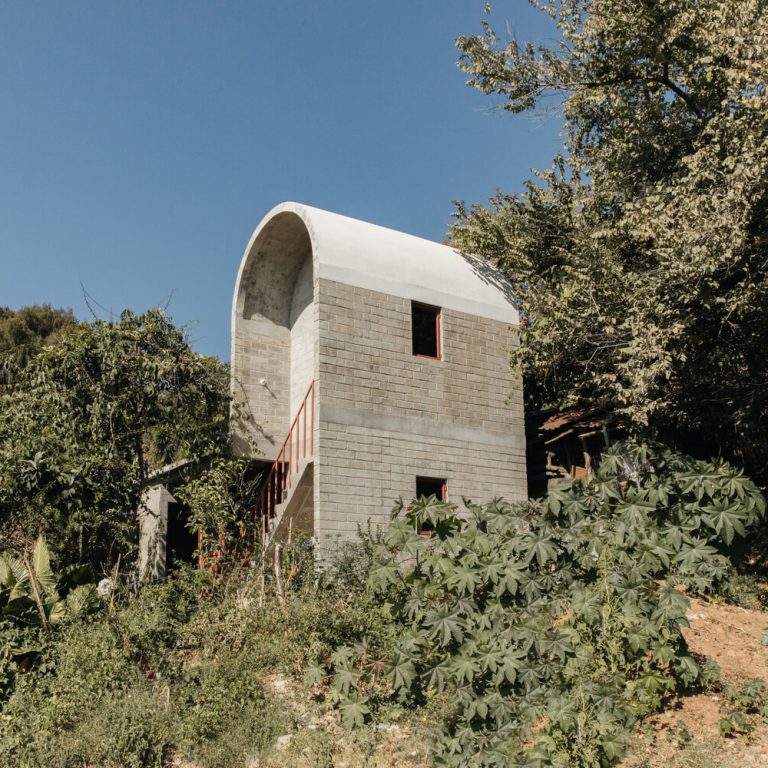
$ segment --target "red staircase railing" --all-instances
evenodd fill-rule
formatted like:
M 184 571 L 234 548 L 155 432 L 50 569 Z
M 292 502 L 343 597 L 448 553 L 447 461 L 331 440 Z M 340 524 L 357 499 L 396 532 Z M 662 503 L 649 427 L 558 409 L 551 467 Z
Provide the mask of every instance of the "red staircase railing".
M 314 453 L 315 384 L 313 380 L 300 406 L 274 463 L 265 478 L 256 512 L 256 531 L 261 530 L 262 541 L 265 539 L 271 519 L 275 516 L 277 506 L 284 501 L 291 487 L 302 459 L 312 457 Z

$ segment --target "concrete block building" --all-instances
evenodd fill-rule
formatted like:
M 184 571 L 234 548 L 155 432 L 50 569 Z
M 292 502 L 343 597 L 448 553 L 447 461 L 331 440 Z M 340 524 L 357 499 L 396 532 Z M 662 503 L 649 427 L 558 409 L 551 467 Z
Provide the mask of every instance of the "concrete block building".
M 290 527 L 314 536 L 322 559 L 340 538 L 355 536 L 359 526 L 386 524 L 394 499 L 433 493 L 461 504 L 462 497 L 481 502 L 499 495 L 511 500 L 526 498 L 525 439 L 521 382 L 510 370 L 509 351 L 517 342 L 518 317 L 508 283 L 489 265 L 434 242 L 289 201 L 275 207 L 257 226 L 243 256 L 235 286 L 232 316 L 232 367 L 235 397 L 244 403 L 252 419 L 235 434 L 236 446 L 264 470 L 264 481 L 259 514 L 266 537 L 278 541 Z

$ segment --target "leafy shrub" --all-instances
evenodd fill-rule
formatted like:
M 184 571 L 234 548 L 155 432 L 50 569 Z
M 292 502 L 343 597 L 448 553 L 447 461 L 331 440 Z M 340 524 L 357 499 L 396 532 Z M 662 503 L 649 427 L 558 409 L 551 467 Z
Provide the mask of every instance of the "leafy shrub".
M 18 676 L 15 687 L 5 704 L 0 722 L 0 766 L 24 768 L 43 765 L 59 768 L 81 765 L 128 766 L 161 766 L 166 743 L 162 737 L 162 716 L 140 671 L 126 658 L 106 621 L 70 625 L 61 630 L 56 642 L 48 645 L 46 662 L 28 674 Z
M 180 634 L 207 598 L 215 604 L 220 589 L 207 571 L 186 567 L 179 570 L 165 582 L 146 585 L 135 599 L 129 601 L 117 615 L 116 620 L 124 648 L 131 658 L 147 671 L 169 674 L 177 666 L 176 657 L 172 652 L 178 650 Z
M 278 596 L 269 570 L 260 566 L 215 577 L 201 570 L 182 569 L 164 583 L 146 586 L 137 595 L 117 594 L 111 610 L 51 626 L 47 633 L 26 631 L 0 622 L 0 662 L 7 656 L 6 645 L 18 654 L 23 646 L 35 641 L 36 666 L 7 680 L 7 693 L 0 715 L 0 768 L 48 765 L 56 768 L 165 766 L 172 755 L 181 755 L 200 768 L 240 768 L 262 752 L 294 723 L 278 697 L 265 695 L 264 676 L 301 672 L 309 659 L 331 655 L 339 645 L 357 643 L 366 635 L 386 646 L 388 621 L 363 593 L 362 584 L 355 589 L 310 578 L 303 541 L 285 550 L 283 592 Z
M 126 310 L 117 321 L 72 324 L 15 372 L 11 384 L 0 389 L 0 533 L 7 548 L 19 550 L 40 532 L 46 533 L 59 564 L 89 562 L 99 570 L 135 557 L 136 532 L 135 517 L 149 472 L 176 459 L 214 458 L 227 452 L 229 443 L 229 371 L 220 361 L 193 353 L 183 330 L 177 329 L 160 309 L 138 315 Z
M 328 662 L 309 671 L 309 682 L 319 685 L 331 676 L 331 699 L 338 701 L 344 721 L 358 725 L 389 695 L 418 705 L 439 691 L 451 691 L 456 705 L 436 746 L 436 758 L 445 765 L 598 766 L 610 764 L 622 753 L 634 718 L 659 706 L 665 694 L 698 680 L 700 672 L 682 637 L 688 601 L 682 589 L 709 590 L 729 575 L 728 547 L 764 517 L 765 501 L 753 483 L 726 463 L 695 461 L 657 446 L 626 444 L 610 449 L 593 479 L 558 487 L 544 502 L 513 505 L 497 500 L 483 506 L 466 503 L 466 512 L 432 497 L 395 510 L 382 545 L 377 547 L 370 580 L 373 593 L 400 626 L 396 647 L 385 659 L 371 654 L 365 645 L 338 650 Z M 428 525 L 430 536 L 419 535 Z
M 724 702 L 721 706 L 721 716 L 719 725 L 721 735 L 726 736 L 749 733 L 754 727 L 749 716 L 758 716 L 768 723 L 768 686 L 763 679 L 755 679 L 740 688 L 730 687 L 726 689 Z

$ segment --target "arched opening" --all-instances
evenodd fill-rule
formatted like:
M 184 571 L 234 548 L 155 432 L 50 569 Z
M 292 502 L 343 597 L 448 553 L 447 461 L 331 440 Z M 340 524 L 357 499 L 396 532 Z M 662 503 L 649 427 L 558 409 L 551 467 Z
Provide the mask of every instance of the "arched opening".
M 266 460 L 274 459 L 290 426 L 291 420 L 314 376 L 315 320 L 313 251 L 309 233 L 301 217 L 291 212 L 280 212 L 260 226 L 245 257 L 237 287 L 233 318 L 232 366 L 235 398 L 244 401 L 251 420 L 235 445 L 246 453 L 248 438 L 253 439 Z

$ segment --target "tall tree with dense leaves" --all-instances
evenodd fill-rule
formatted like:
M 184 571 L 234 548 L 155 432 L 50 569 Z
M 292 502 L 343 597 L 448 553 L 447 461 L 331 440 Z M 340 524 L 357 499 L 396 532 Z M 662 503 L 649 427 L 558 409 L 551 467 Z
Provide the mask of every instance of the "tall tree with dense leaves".
M 563 153 L 519 195 L 496 194 L 486 206 L 460 204 L 452 234 L 454 243 L 499 265 L 513 281 L 522 309 L 522 345 L 515 358 L 527 379 L 530 406 L 599 404 L 613 411 L 631 430 L 675 438 L 695 452 L 723 452 L 765 478 L 768 465 L 768 299 L 768 96 L 768 21 L 764 0 L 552 0 L 535 4 L 550 16 L 561 38 L 555 48 L 514 41 L 502 44 L 487 23 L 483 35 L 460 38 L 461 64 L 473 86 L 501 98 L 503 108 L 517 114 L 559 101 L 567 131 Z
M 75 325 L 76 321 L 71 309 L 52 308 L 49 304 L 22 307 L 16 311 L 6 307 L 0 307 L 0 368 L 7 370 L 8 366 L 22 365 L 28 360 L 45 344 L 55 340 L 60 332 Z
M 79 323 L 62 333 L 56 343 L 46 346 L 12 377 L 12 383 L 0 396 L 0 528 L 5 546 L 21 547 L 42 532 L 60 561 L 89 560 L 97 564 L 131 553 L 137 536 L 135 515 L 147 476 L 153 469 L 178 458 L 196 459 L 220 456 L 227 451 L 229 415 L 229 372 L 220 361 L 194 353 L 185 336 L 161 310 L 154 310 L 140 316 L 126 310 L 116 322 Z

